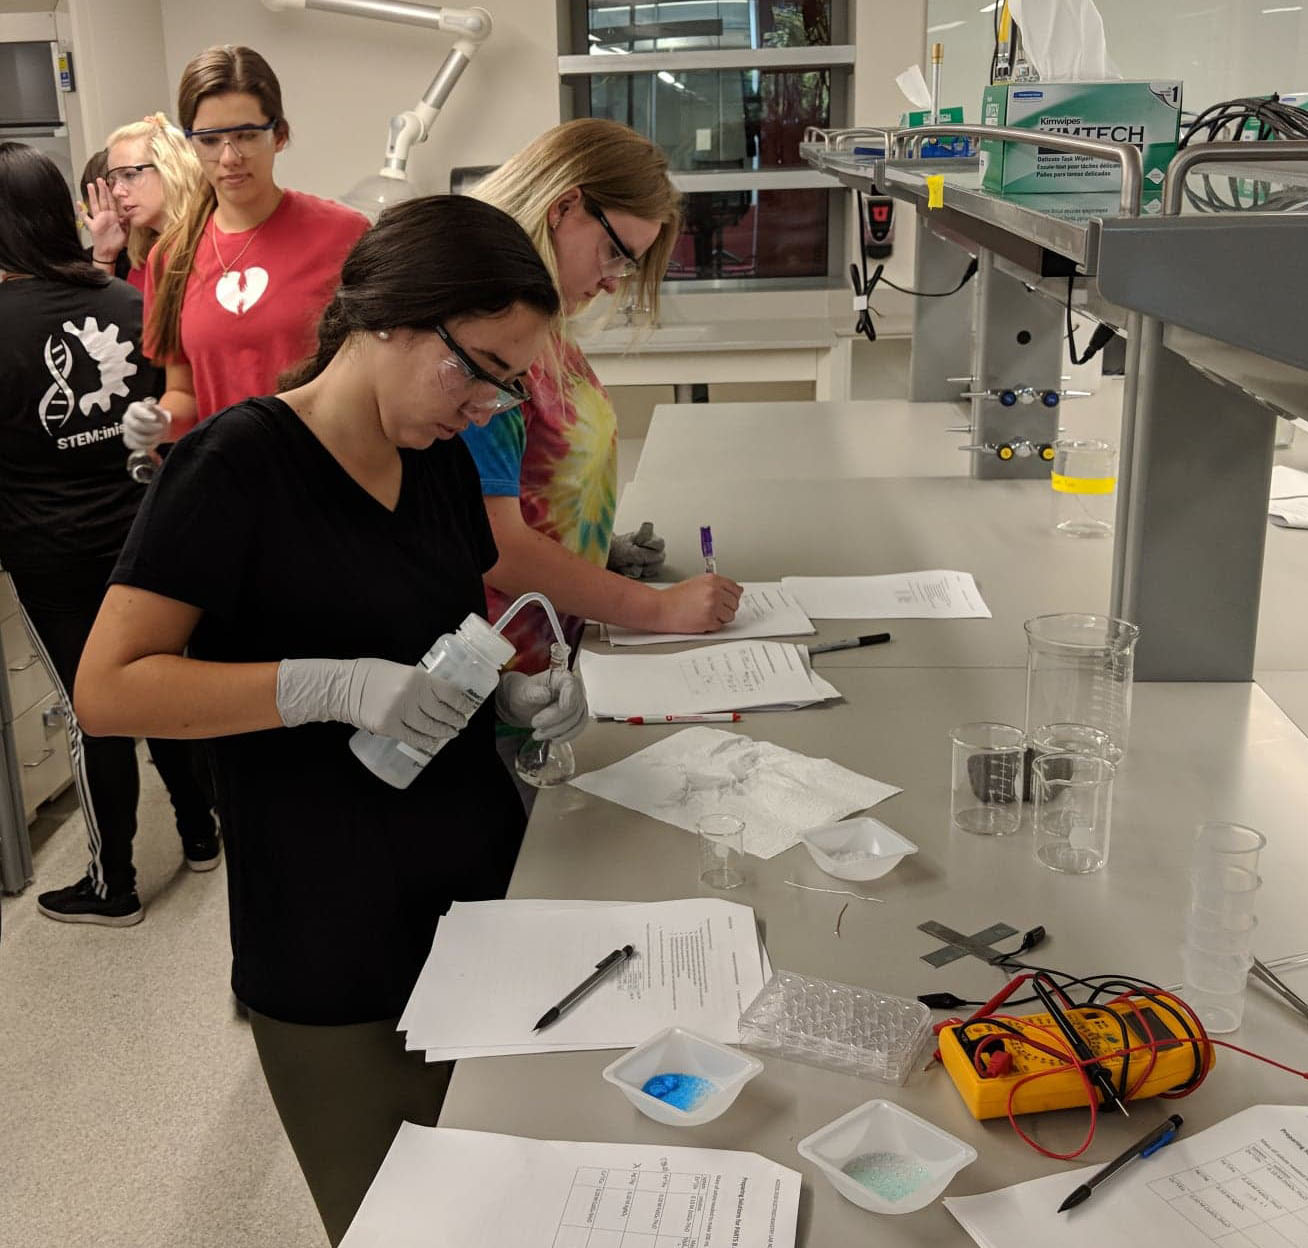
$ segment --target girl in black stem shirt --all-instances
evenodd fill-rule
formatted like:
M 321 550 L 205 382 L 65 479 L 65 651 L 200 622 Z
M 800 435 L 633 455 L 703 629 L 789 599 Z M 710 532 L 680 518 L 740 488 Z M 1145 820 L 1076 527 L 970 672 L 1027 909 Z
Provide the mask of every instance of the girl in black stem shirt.
M 526 399 L 519 379 L 544 346 L 559 302 L 554 285 L 525 233 L 504 213 L 471 199 L 434 196 L 393 207 L 354 247 L 320 325 L 318 354 L 277 397 L 250 399 L 212 417 L 182 439 L 162 467 L 132 530 L 83 658 L 76 694 L 77 710 L 94 729 L 209 738 L 227 852 L 235 993 L 247 1006 L 266 1078 L 333 1243 L 343 1235 L 402 1120 L 434 1124 L 449 1070 L 406 1051 L 395 1026 L 431 945 L 438 917 L 451 902 L 503 896 L 521 838 L 523 808 L 494 748 L 493 715 L 563 740 L 579 731 L 586 713 L 580 684 L 571 673 L 505 674 L 493 702 L 477 710 L 457 688 L 413 665 L 437 638 L 486 606 L 481 578 L 497 560 L 474 466 L 458 432 Z M 439 753 L 407 790 L 391 788 L 358 763 L 346 744 L 357 726 Z
M 162 378 L 140 353 L 142 302 L 138 291 L 94 268 L 81 249 L 68 188 L 53 161 L 29 146 L 0 142 L 0 462 L 0 563 L 8 571 L 33 640 L 67 705 L 82 648 L 97 613 L 107 581 L 144 492 L 127 474 L 120 435 L 121 416 L 132 401 L 161 393 Z M 139 788 L 135 743 L 130 736 L 89 736 L 70 714 L 69 733 L 73 774 L 87 829 L 90 857 L 86 876 L 75 884 L 39 895 L 39 909 L 51 918 L 119 927 L 142 919 L 132 858 Z M 207 799 L 192 770 L 195 747 L 182 741 L 151 741 L 151 753 L 172 801 L 187 863 L 197 871 L 218 865 L 220 848 Z

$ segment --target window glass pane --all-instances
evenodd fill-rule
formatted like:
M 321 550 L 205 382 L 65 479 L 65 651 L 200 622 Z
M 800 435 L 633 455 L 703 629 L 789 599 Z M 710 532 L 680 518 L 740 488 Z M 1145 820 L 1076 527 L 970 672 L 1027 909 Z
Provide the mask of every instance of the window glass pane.
M 599 74 L 589 77 L 590 115 L 625 123 L 653 140 L 666 154 L 673 171 L 752 170 L 803 166 L 798 150 L 805 127 L 830 125 L 831 102 L 830 71 L 790 71 L 724 70 L 647 74 Z
M 660 0 L 654 3 L 615 4 L 612 0 L 588 0 L 588 50 L 595 55 L 642 52 L 831 45 L 831 0 Z
M 829 190 L 823 189 L 760 191 L 696 192 L 685 197 L 683 230 L 665 278 L 669 281 L 721 278 L 767 278 L 826 277 L 828 270 L 828 230 Z

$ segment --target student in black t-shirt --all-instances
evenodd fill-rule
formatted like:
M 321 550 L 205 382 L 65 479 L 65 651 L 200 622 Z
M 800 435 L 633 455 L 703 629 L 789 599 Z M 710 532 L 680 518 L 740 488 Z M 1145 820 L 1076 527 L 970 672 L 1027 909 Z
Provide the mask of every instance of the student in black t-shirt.
M 434 1123 L 449 1069 L 407 1052 L 395 1027 L 432 943 L 438 917 L 452 902 L 503 896 L 522 835 L 523 807 L 494 747 L 494 715 L 563 740 L 581 730 L 586 711 L 579 681 L 570 673 L 505 674 L 492 704 L 477 708 L 458 688 L 414 665 L 437 638 L 486 608 L 482 577 L 497 559 L 474 464 L 458 433 L 527 398 L 518 379 L 545 345 L 559 296 L 527 235 L 502 211 L 468 198 L 431 197 L 392 207 L 354 247 L 319 327 L 319 352 L 282 394 L 230 406 L 181 439 L 155 479 L 117 567 L 82 663 L 76 696 L 79 713 L 97 730 L 210 737 L 228 865 L 234 992 L 245 1003 L 270 1089 L 333 1243 L 343 1235 L 401 1120 Z M 347 747 L 356 726 L 438 753 L 407 790 L 377 780 Z
M 53 161 L 26 145 L 0 142 L 0 486 L 0 563 L 9 572 L 30 633 L 70 712 L 68 725 L 74 778 L 83 810 L 91 855 L 86 877 L 77 884 L 41 894 L 37 905 L 50 918 L 117 926 L 136 924 L 142 917 L 131 856 L 139 788 L 135 744 L 131 738 L 86 735 L 71 712 L 70 694 L 79 658 L 103 596 L 106 583 L 144 492 L 127 475 L 120 437 L 121 415 L 132 401 L 161 393 L 162 377 L 140 353 L 142 306 L 140 293 L 97 270 L 83 255 L 67 188 Z M 203 871 L 218 865 L 220 848 L 207 798 L 193 773 L 194 745 L 151 741 L 151 752 L 172 800 L 188 866 Z

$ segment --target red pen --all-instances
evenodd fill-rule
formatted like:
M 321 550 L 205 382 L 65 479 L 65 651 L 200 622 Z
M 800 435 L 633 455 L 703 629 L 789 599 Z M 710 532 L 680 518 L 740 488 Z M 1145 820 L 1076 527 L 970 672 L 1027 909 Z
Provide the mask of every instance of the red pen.
M 625 717 L 624 723 L 638 725 L 649 725 L 663 723 L 682 723 L 739 722 L 742 718 L 741 713 L 731 712 L 695 714 L 636 716 Z

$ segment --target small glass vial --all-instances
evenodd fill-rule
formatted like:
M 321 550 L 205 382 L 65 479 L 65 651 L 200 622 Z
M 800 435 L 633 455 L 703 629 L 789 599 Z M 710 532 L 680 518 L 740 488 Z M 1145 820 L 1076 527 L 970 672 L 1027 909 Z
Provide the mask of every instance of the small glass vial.
M 551 787 L 563 783 L 576 773 L 575 755 L 570 742 L 543 740 L 529 737 L 524 743 L 515 759 L 515 771 L 523 782 L 537 788 Z M 551 645 L 550 672 L 567 671 L 570 651 L 566 645 L 556 642 Z
M 470 613 L 455 632 L 442 635 L 422 659 L 418 665 L 457 686 L 480 706 L 497 688 L 500 669 L 515 655 L 514 647 L 479 616 Z M 379 778 L 396 788 L 407 788 L 431 760 L 432 755 L 390 738 L 359 729 L 350 739 L 350 749 Z

